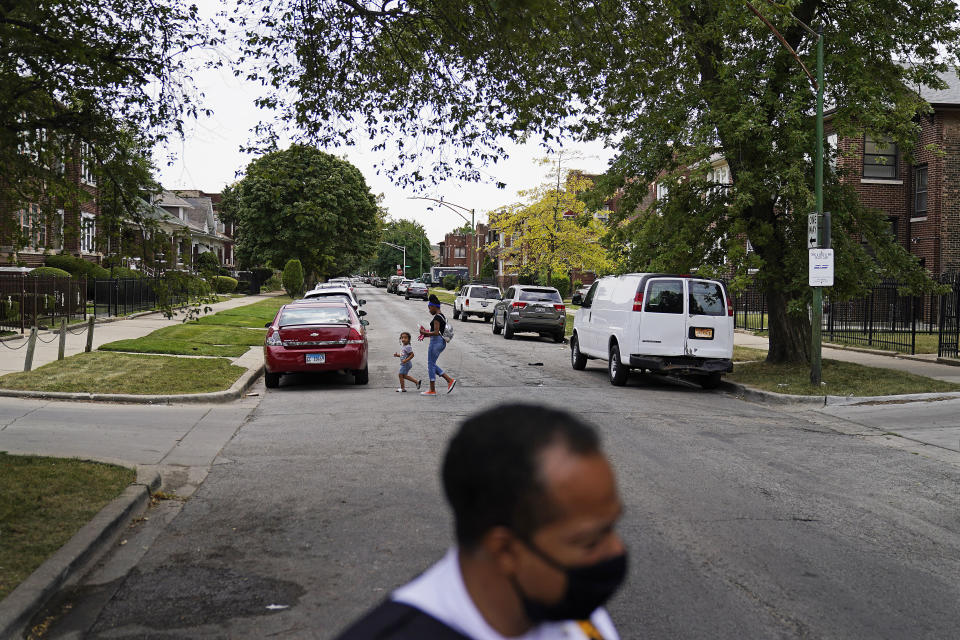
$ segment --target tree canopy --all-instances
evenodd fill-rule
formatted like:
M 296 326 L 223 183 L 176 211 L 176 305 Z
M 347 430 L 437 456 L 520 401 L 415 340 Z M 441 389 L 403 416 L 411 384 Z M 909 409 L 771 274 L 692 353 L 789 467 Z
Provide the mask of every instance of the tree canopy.
M 269 153 L 250 162 L 242 179 L 224 190 L 221 211 L 222 220 L 236 223 L 236 256 L 246 266 L 268 265 L 279 269 L 291 259 L 300 259 L 305 274 L 319 278 L 349 274 L 375 253 L 379 239 L 381 222 L 375 197 L 371 193 L 361 172 L 347 161 L 306 145 L 294 145 L 285 150 Z
M 424 228 L 419 222 L 403 219 L 387 221 L 383 227 L 381 240 L 400 246 L 406 246 L 406 263 L 409 267 L 406 272 L 408 277 L 418 278 L 433 265 L 433 259 L 430 251 L 431 245 Z M 374 258 L 371 263 L 370 269 L 380 276 L 385 277 L 396 274 L 396 266 L 402 262 L 403 254 L 399 249 L 381 243 Z
M 132 3 L 125 0 L 8 0 L 0 5 L 0 166 L 4 167 L 0 187 L 0 204 L 17 208 L 21 202 L 70 201 L 90 197 L 64 169 L 65 163 L 74 162 L 93 168 L 102 183 L 109 183 L 124 204 L 125 214 L 135 218 L 139 193 L 150 186 L 149 180 L 130 181 L 139 171 L 127 171 L 128 164 L 117 160 L 132 149 L 148 149 L 174 132 L 181 132 L 185 118 L 196 115 L 201 107 L 190 77 L 201 47 L 218 43 L 211 28 L 199 18 L 196 6 L 182 0 L 158 0 L 148 3 Z
M 247 60 L 264 66 L 250 75 L 289 90 L 264 96 L 263 105 L 283 107 L 287 120 L 312 141 L 341 145 L 361 133 L 391 146 L 386 168 L 400 182 L 438 181 L 452 175 L 479 180 L 482 166 L 504 154 L 502 140 L 563 137 L 606 140 L 619 153 L 598 188 L 598 199 L 619 191 L 623 198 L 611 239 L 625 268 L 718 269 L 722 252 L 738 274 L 753 266 L 768 296 L 772 361 L 805 359 L 808 342 L 805 218 L 813 205 L 814 93 L 802 68 L 745 2 L 670 0 L 539 1 L 437 0 L 404 1 L 320 0 L 262 13 L 249 27 Z M 767 20 L 812 69 L 815 39 L 797 20 L 823 28 L 826 46 L 826 97 L 833 109 L 829 125 L 840 135 L 892 140 L 908 157 L 917 143 L 918 116 L 928 110 L 916 87 L 939 88 L 960 43 L 960 14 L 954 0 L 788 0 L 758 4 Z M 884 216 L 863 207 L 838 172 L 826 172 L 826 209 L 833 211 L 839 262 L 836 295 L 849 295 L 890 274 L 917 288 L 931 285 L 920 268 L 888 232 Z M 714 158 L 729 166 L 733 184 L 720 184 L 709 176 Z M 648 206 L 644 199 L 654 181 L 668 183 L 668 196 Z M 748 238 L 756 255 L 734 248 Z M 875 257 L 868 257 L 860 241 L 868 242 Z
M 499 249 L 498 257 L 508 262 L 521 275 L 545 275 L 547 285 L 551 284 L 554 274 L 565 276 L 573 269 L 603 273 L 609 272 L 614 267 L 600 241 L 606 229 L 605 225 L 591 213 L 577 197 L 592 185 L 591 181 L 576 173 L 570 173 L 562 186 L 547 185 L 519 193 L 524 201 L 503 208 L 491 214 L 491 225 L 501 234 L 512 239 L 510 246 L 501 247 L 495 242 L 489 249 Z

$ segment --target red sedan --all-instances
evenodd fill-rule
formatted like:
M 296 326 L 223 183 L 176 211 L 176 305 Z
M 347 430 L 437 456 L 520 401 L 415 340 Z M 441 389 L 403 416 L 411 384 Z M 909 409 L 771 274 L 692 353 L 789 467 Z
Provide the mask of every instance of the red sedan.
M 277 388 L 283 373 L 331 371 L 345 371 L 353 374 L 356 384 L 368 384 L 368 346 L 365 328 L 366 322 L 357 315 L 365 315 L 364 311 L 355 312 L 347 302 L 329 302 L 301 303 L 284 305 L 278 312 L 274 320 L 269 324 L 264 347 L 265 371 L 265 383 L 268 388 Z

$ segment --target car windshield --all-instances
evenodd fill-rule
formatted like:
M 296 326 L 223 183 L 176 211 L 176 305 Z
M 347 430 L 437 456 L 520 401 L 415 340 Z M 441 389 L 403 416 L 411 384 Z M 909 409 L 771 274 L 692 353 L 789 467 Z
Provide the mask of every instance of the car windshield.
M 720 284 L 701 281 L 691 281 L 690 285 L 689 306 L 691 315 L 721 316 L 726 315 L 726 310 L 722 290 Z
M 553 302 L 560 303 L 562 300 L 558 292 L 553 289 L 526 289 L 520 291 L 519 301 L 536 302 Z
M 303 325 L 321 325 L 338 324 L 347 325 L 351 324 L 350 314 L 346 306 L 340 307 L 290 308 L 284 309 L 279 322 L 280 327 Z
M 470 292 L 470 296 L 473 297 L 487 299 L 497 299 L 501 293 L 497 288 L 489 287 L 473 287 Z

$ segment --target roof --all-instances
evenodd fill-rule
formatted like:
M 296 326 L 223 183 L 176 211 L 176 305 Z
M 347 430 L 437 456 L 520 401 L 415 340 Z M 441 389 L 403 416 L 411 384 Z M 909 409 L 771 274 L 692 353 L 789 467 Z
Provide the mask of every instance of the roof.
M 943 89 L 933 89 L 926 87 L 920 87 L 920 95 L 932 105 L 956 105 L 960 104 L 960 74 L 960 68 L 953 68 L 940 74 L 941 79 L 947 84 L 947 88 Z

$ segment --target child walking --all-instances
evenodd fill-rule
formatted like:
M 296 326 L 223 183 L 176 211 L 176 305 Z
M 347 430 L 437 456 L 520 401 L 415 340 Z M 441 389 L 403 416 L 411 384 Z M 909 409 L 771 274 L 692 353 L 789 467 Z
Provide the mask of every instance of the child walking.
M 416 379 L 409 375 L 412 365 L 412 361 L 414 354 L 411 342 L 411 334 L 407 332 L 400 333 L 400 342 L 402 346 L 400 352 L 394 353 L 394 357 L 400 358 L 399 381 L 400 386 L 396 390 L 396 392 L 406 392 L 405 385 L 405 380 L 408 380 L 416 385 L 419 390 L 421 386 L 421 380 Z

